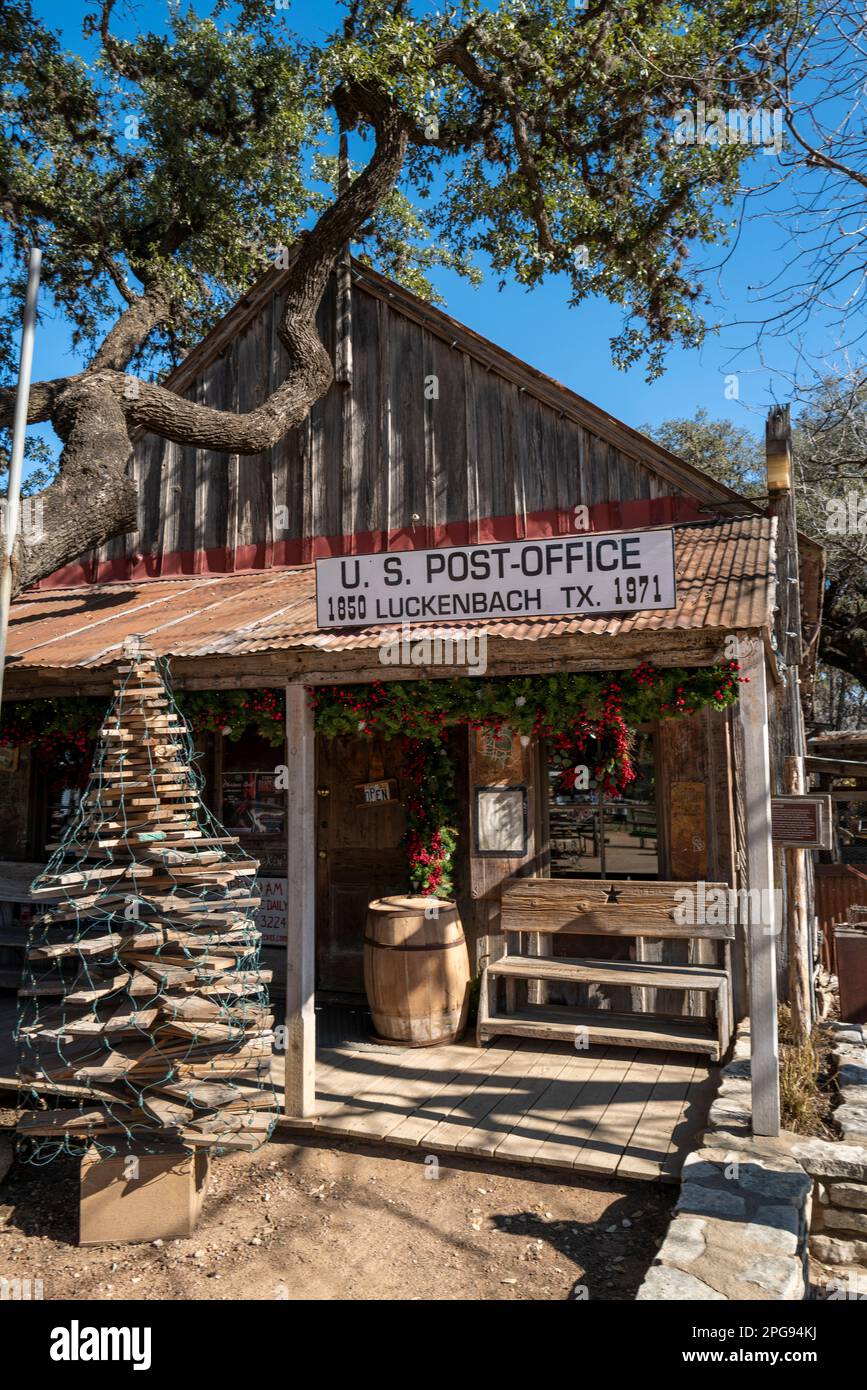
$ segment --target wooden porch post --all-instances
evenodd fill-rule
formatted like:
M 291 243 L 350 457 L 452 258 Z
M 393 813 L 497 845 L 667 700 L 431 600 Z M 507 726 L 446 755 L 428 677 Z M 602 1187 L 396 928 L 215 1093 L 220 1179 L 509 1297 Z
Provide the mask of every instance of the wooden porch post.
M 286 686 L 286 723 L 288 782 L 287 849 L 287 929 L 286 1030 L 284 1108 L 285 1114 L 300 1117 L 313 1115 L 315 1106 L 315 1023 L 314 1000 L 315 966 L 315 840 L 314 733 L 313 716 L 303 684 L 292 683 Z
M 742 897 L 746 940 L 748 944 L 751 1033 L 751 1083 L 754 1133 L 773 1136 L 780 1132 L 776 954 L 776 934 L 780 928 L 774 894 L 774 870 L 771 837 L 771 776 L 768 730 L 767 679 L 763 646 L 760 640 L 750 643 L 753 654 L 743 665 L 749 683 L 742 684 L 739 703 L 744 737 L 744 795 L 746 819 L 746 857 L 748 884 L 754 905 L 758 889 L 762 910 L 748 908 L 746 896 Z

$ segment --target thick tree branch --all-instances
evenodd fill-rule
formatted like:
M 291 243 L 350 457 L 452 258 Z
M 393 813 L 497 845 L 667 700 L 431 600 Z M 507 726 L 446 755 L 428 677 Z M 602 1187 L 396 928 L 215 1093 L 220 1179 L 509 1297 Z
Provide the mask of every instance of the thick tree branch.
M 61 389 L 66 387 L 70 382 L 80 379 L 80 374 L 73 377 L 68 377 L 31 384 L 28 405 L 27 424 L 42 423 L 51 419 L 55 401 Z M 16 388 L 12 386 L 0 387 L 0 427 L 11 427 L 13 419 L 16 394 Z
M 168 293 L 158 286 L 140 296 L 136 296 L 112 327 L 89 365 L 89 369 L 123 371 L 135 353 L 145 342 L 151 333 L 169 314 L 170 300 Z
M 197 447 L 242 454 L 256 454 L 273 445 L 306 416 L 313 403 L 328 389 L 333 377 L 333 364 L 316 331 L 315 316 L 335 261 L 354 231 L 372 215 L 394 183 L 404 161 L 407 137 L 402 117 L 392 109 L 382 113 L 374 102 L 373 120 L 377 133 L 375 152 L 363 170 L 321 216 L 311 231 L 302 234 L 289 273 L 284 313 L 278 333 L 290 359 L 285 380 L 260 407 L 244 414 L 215 410 L 187 400 L 156 384 L 138 382 L 126 408 L 131 424 L 169 439 Z M 364 100 L 366 94 L 355 93 L 356 100 Z
M 41 540 L 35 541 L 23 534 L 13 558 L 15 594 L 68 562 L 70 558 L 136 527 L 137 521 L 137 496 L 134 481 L 126 472 L 132 448 L 122 401 L 116 389 L 116 376 L 90 372 L 67 382 L 57 391 L 51 420 L 64 442 L 59 478 L 35 498 L 42 504 Z
M 16 593 L 90 548 L 137 527 L 137 491 L 128 470 L 134 432 L 143 428 L 188 445 L 242 454 L 261 453 L 307 416 L 312 405 L 327 389 L 334 375 L 330 358 L 316 331 L 316 313 L 336 260 L 354 230 L 372 215 L 397 178 L 405 156 L 407 137 L 401 115 L 391 109 L 379 110 L 374 99 L 375 152 L 366 167 L 299 240 L 288 277 L 286 305 L 278 333 L 290 359 L 285 380 L 258 409 L 244 414 L 214 410 L 186 400 L 165 388 L 124 375 L 123 368 L 169 310 L 168 293 L 157 283 L 130 304 L 108 335 L 85 373 L 61 382 L 38 383 L 31 393 L 31 420 L 50 418 L 64 443 L 58 479 L 42 493 L 43 537 L 36 543 L 19 542 L 14 559 Z M 11 407 L 12 391 L 0 396 L 0 408 Z

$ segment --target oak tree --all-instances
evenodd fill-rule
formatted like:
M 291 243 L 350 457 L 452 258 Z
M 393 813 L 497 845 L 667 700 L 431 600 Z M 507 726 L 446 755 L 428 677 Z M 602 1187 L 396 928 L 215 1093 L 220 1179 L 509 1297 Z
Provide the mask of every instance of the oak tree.
M 677 142 L 678 114 L 697 105 L 754 106 L 768 92 L 776 32 L 790 17 L 786 4 L 728 0 L 704 7 L 676 0 L 511 0 L 446 2 L 437 12 L 399 0 L 351 0 L 333 33 L 314 42 L 290 26 L 289 13 L 268 0 L 217 1 L 209 15 L 159 5 L 159 27 L 125 37 L 110 0 L 84 19 L 83 53 L 71 53 L 25 0 L 8 0 L 0 17 L 0 57 L 6 78 L 0 123 L 0 199 L 4 244 L 0 353 L 11 376 L 26 248 L 42 246 L 46 306 L 69 325 L 83 368 L 31 387 L 29 421 L 50 422 L 63 444 L 57 475 L 43 493 L 43 538 L 15 553 L 18 589 L 110 538 L 136 528 L 137 499 L 128 467 L 135 438 L 144 431 L 206 450 L 258 455 L 303 420 L 333 379 L 333 366 L 316 330 L 316 311 L 336 262 L 350 241 L 385 270 L 424 290 L 431 265 L 444 261 L 467 273 L 481 261 L 497 276 L 530 287 L 552 274 L 567 276 L 572 304 L 600 293 L 622 309 L 623 322 L 610 347 L 621 366 L 645 357 L 650 373 L 659 372 L 666 346 L 701 342 L 704 291 L 691 267 L 690 252 L 723 238 L 750 145 Z M 166 372 L 273 259 L 275 248 L 286 258 L 286 298 L 280 333 L 287 368 L 279 387 L 255 410 L 234 414 L 185 399 L 162 384 Z M 357 168 L 340 182 L 335 174 L 334 143 L 338 130 L 350 137 Z M 0 391 L 0 425 L 9 425 L 14 392 Z
M 804 402 L 793 431 L 794 486 L 798 528 L 824 546 L 826 565 L 819 653 L 817 708 L 828 713 L 829 689 L 833 688 L 831 723 L 843 709 L 860 708 L 863 689 L 867 689 L 867 496 L 863 485 L 867 464 L 867 388 L 846 376 L 822 380 Z M 671 418 L 645 431 L 690 463 L 746 496 L 766 493 L 764 446 L 749 430 L 724 419 L 713 419 L 700 409 L 693 418 Z M 846 681 L 831 676 L 837 671 Z

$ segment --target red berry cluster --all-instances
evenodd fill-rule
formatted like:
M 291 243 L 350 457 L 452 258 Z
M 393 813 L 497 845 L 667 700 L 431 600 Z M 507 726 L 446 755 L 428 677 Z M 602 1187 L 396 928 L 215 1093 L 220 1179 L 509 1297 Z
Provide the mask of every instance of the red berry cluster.
M 404 756 L 403 775 L 408 787 L 404 800 L 408 824 L 404 842 L 409 863 L 410 882 L 418 892 L 427 896 L 446 895 L 451 889 L 451 863 L 453 856 L 453 835 L 445 829 L 454 818 L 454 808 L 443 791 L 443 754 L 445 750 L 442 740 L 420 740 L 405 737 L 400 741 Z M 450 787 L 451 775 L 449 767 L 447 782 Z

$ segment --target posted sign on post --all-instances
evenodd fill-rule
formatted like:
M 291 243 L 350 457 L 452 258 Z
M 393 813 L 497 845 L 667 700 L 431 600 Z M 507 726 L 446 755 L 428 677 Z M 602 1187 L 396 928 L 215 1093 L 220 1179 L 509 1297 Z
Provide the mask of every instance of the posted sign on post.
M 673 608 L 676 601 L 673 531 L 669 528 L 632 532 L 596 533 L 547 539 L 322 559 L 316 562 L 317 620 L 319 628 L 568 615 L 593 615 Z
M 793 848 L 829 849 L 832 845 L 832 828 L 831 799 L 828 795 L 793 794 L 784 796 L 771 796 L 772 843 Z

